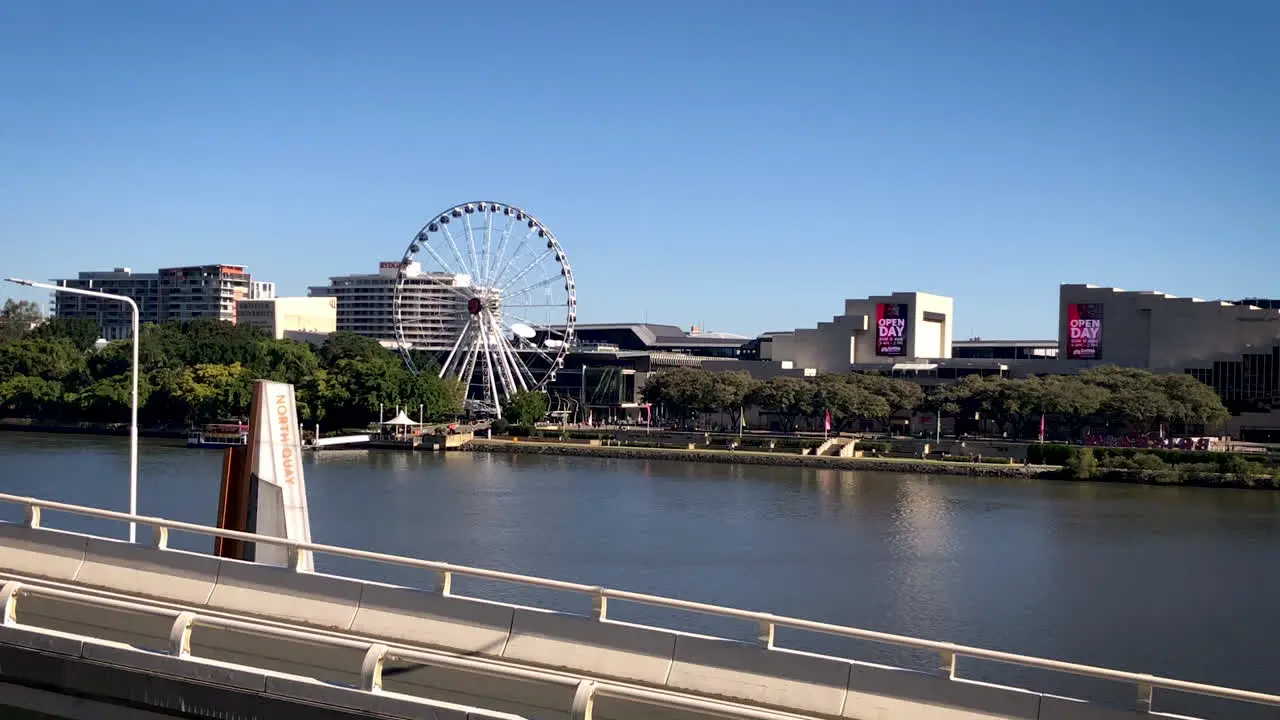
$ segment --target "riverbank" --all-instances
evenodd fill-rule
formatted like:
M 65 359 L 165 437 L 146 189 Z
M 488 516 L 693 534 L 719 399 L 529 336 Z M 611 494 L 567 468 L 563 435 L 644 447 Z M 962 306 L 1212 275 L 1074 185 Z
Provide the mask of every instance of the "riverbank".
M 902 473 L 964 475 L 988 477 L 1053 478 L 1062 470 L 1058 467 L 1037 465 L 1030 466 L 895 458 L 851 458 L 805 455 L 794 453 L 738 451 L 711 449 L 696 449 L 652 448 L 628 446 L 599 446 L 552 442 L 489 440 L 475 439 L 461 449 L 469 451 L 545 455 L 739 464 L 850 470 L 898 472 Z
M 51 424 L 9 419 L 0 420 L 0 431 L 83 435 L 106 436 L 128 436 L 130 429 L 129 424 L 71 423 Z M 167 439 L 184 439 L 187 435 L 186 431 L 146 428 L 139 428 L 139 437 Z

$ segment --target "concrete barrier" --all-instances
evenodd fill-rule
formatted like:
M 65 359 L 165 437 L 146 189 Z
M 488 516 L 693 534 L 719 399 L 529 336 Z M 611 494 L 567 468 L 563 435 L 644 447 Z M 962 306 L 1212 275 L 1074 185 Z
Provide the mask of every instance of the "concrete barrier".
M 578 672 L 659 686 L 666 684 L 676 644 L 676 637 L 673 633 L 620 623 L 598 621 L 591 618 L 547 611 L 521 608 L 516 610 L 504 658 Z
M 320 720 L 350 720 L 373 718 L 433 717 L 439 720 L 521 720 L 516 716 L 423 699 L 367 693 L 258 669 L 229 665 L 196 658 L 181 658 L 77 638 L 4 625 L 0 630 L 0 698 L 11 703 L 19 692 L 5 693 L 4 688 L 48 688 L 52 681 L 65 696 L 63 706 L 43 708 L 69 713 L 87 700 L 101 708 L 124 707 L 136 714 L 139 709 L 163 713 L 178 712 L 224 717 L 305 717 Z
M 224 559 L 220 565 L 218 579 L 207 603 L 208 607 L 236 613 L 269 617 L 289 622 L 339 630 L 349 629 L 355 617 L 364 583 L 340 577 L 298 572 L 284 568 Z
M 101 538 L 90 538 L 87 543 L 83 562 L 74 577 L 75 583 L 136 596 L 157 598 L 191 606 L 202 607 L 208 603 L 218 581 L 220 566 L 218 558 L 207 555 L 172 550 L 161 553 L 150 547 Z
M 1039 715 L 1040 694 L 1032 692 L 984 684 L 959 681 L 915 671 L 855 661 L 852 665 L 842 717 L 864 720 L 993 720 L 997 718 L 1013 720 L 1035 720 Z
M 847 690 L 850 668 L 848 661 L 801 653 L 772 651 L 762 647 L 725 640 L 683 635 L 677 638 L 671 671 L 666 686 L 673 689 L 741 701 L 833 716 L 840 716 Z
M 414 645 L 439 648 L 462 653 L 501 657 L 506 649 L 515 610 L 512 606 L 455 598 L 413 589 L 366 582 L 362 587 L 358 608 L 350 628 L 353 633 Z
M 0 560 L 0 566 L 15 573 L 69 582 L 74 579 L 84 559 L 88 536 L 0 522 L 0 544 L 4 549 L 3 556 Z

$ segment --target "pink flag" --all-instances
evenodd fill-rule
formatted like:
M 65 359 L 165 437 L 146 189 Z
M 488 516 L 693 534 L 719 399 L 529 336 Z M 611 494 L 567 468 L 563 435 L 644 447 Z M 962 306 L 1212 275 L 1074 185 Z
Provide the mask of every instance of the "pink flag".
M 1040 419 L 1039 439 L 1042 443 L 1044 441 L 1046 432 L 1046 424 L 1045 415 L 1043 412 Z
M 832 418 L 831 414 L 829 410 L 826 410 L 824 418 L 824 430 L 828 432 L 832 429 Z

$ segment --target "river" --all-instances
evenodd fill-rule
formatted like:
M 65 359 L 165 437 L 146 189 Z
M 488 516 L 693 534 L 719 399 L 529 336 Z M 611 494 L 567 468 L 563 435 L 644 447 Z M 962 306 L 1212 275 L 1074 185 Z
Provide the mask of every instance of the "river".
M 1268 692 L 1280 692 L 1280 573 L 1280 493 L 645 461 L 459 453 L 448 456 L 351 450 L 308 455 L 305 471 L 316 541 L 679 597 L 885 631 Z M 127 504 L 127 444 L 121 439 L 0 432 L 0 491 L 122 510 Z M 141 454 L 140 513 L 213 524 L 222 454 L 144 440 Z M 961 675 L 1127 701 L 1130 690 L 962 659 Z M 930 657 L 807 634 L 779 632 L 778 644 L 928 668 Z M 611 616 L 747 638 L 755 629 L 733 622 L 611 603 Z M 456 578 L 455 592 L 585 612 L 590 600 Z M 317 569 L 406 584 L 431 582 L 414 571 L 319 556 Z M 1158 693 L 1156 709 L 1193 711 L 1217 717 L 1280 717 L 1280 713 L 1219 706 Z M 47 525 L 123 537 L 120 524 L 48 514 Z M 173 545 L 208 552 L 210 540 L 174 535 Z M 0 506 L 0 519 L 20 520 L 20 509 Z

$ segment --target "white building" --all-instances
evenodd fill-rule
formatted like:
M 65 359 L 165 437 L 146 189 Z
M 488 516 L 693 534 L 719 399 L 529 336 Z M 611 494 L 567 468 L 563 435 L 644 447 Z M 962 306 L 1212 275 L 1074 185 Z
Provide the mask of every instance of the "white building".
M 337 299 L 332 297 L 284 297 L 278 298 L 240 300 L 237 307 L 238 324 L 261 328 L 278 340 L 286 337 L 286 333 L 297 332 L 327 334 L 336 331 L 337 315 Z
M 270 299 L 276 297 L 276 286 L 274 282 L 254 280 L 251 279 L 248 294 L 248 299 Z
M 406 323 L 405 339 L 413 348 L 427 351 L 448 352 L 461 333 L 467 317 L 466 290 L 471 285 L 469 276 L 440 273 L 424 273 L 416 261 L 407 268 L 406 293 L 401 313 Z M 336 331 L 351 332 L 389 343 L 397 342 L 395 310 L 395 291 L 400 264 L 396 262 L 381 262 L 378 273 L 330 277 L 330 285 L 309 288 L 309 296 L 336 298 Z
M 953 335 L 953 300 L 948 297 L 916 292 L 896 292 L 890 295 L 846 300 L 844 313 L 815 327 L 761 335 L 760 360 L 782 362 L 785 369 L 801 369 L 815 373 L 848 372 L 857 366 L 868 367 L 882 366 L 886 369 L 919 360 L 950 359 Z

